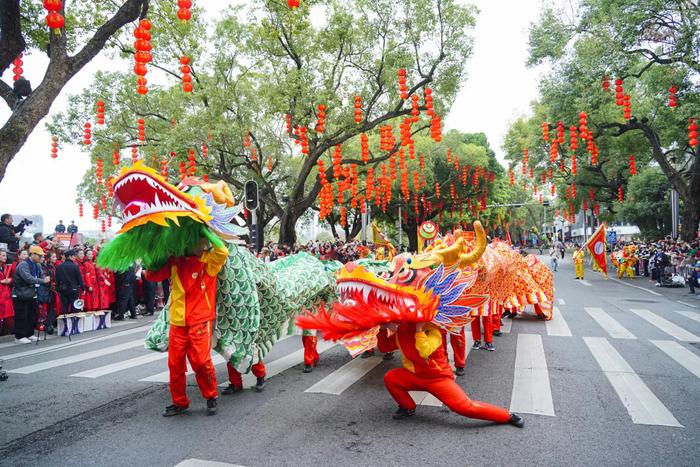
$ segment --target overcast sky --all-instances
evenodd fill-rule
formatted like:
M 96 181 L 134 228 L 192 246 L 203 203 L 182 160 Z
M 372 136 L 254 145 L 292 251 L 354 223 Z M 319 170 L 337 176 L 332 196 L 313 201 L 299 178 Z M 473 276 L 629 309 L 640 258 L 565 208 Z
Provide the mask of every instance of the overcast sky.
M 530 23 L 536 21 L 541 7 L 541 0 L 512 0 L 506 1 L 472 0 L 480 10 L 474 35 L 475 41 L 473 56 L 465 63 L 464 83 L 445 122 L 446 129 L 454 128 L 466 132 L 485 132 L 491 145 L 500 157 L 503 138 L 510 122 L 516 117 L 529 111 L 529 103 L 537 97 L 537 83 L 541 70 L 526 69 L 527 47 L 527 31 Z M 4 179 L 0 183 L 0 211 L 28 215 L 43 214 L 45 230 L 51 230 L 60 218 L 67 224 L 74 219 L 82 231 L 99 229 L 98 224 L 91 217 L 91 207 L 85 206 L 85 217 L 79 220 L 75 188 L 89 166 L 88 156 L 76 147 L 64 142 L 56 160 L 50 158 L 50 135 L 46 132 L 42 121 L 9 166 Z M 66 107 L 68 95 L 79 92 L 91 83 L 91 78 L 96 70 L 115 66 L 103 55 L 99 55 L 69 82 L 52 106 L 52 114 Z M 24 59 L 24 74 L 35 87 L 40 83 L 48 60 L 44 54 L 36 52 Z M 5 122 L 10 114 L 3 102 L 0 106 L 0 122 Z M 11 68 L 2 78 L 11 83 Z

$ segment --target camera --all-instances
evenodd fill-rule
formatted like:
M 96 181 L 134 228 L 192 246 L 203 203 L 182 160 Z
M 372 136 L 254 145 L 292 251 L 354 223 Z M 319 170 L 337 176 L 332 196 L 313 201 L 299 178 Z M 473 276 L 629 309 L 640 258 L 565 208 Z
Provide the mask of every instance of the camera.
M 27 218 L 26 218 L 22 220 L 22 224 L 23 223 L 26 225 L 32 225 L 33 223 L 33 221 Z

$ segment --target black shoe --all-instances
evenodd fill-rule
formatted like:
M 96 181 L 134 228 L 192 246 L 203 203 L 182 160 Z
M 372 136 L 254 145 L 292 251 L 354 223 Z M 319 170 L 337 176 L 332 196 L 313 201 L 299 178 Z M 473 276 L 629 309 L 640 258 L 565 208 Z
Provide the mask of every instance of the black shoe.
M 264 388 L 266 382 L 265 377 L 258 377 L 257 380 L 255 387 L 255 390 L 258 392 L 262 392 Z
M 388 361 L 388 360 L 392 360 L 394 357 L 394 352 L 388 352 L 383 355 L 383 360 Z
M 184 407 L 173 404 L 166 407 L 165 411 L 161 414 L 165 417 L 170 417 L 172 416 L 184 414 L 188 409 L 187 407 Z
M 303 373 L 311 373 L 313 371 L 313 367 L 310 365 L 305 365 L 303 371 Z
M 223 395 L 230 395 L 235 393 L 240 392 L 244 389 L 243 388 L 238 386 L 234 386 L 233 384 L 229 384 L 222 392 Z
M 472 349 L 477 350 L 481 348 L 481 342 L 477 340 L 476 342 L 475 340 L 472 346 Z
M 523 428 L 524 426 L 524 421 L 523 417 L 515 413 L 511 413 L 508 422 L 509 423 L 519 428 Z
M 363 352 L 360 357 L 360 358 L 365 359 L 374 356 L 374 350 L 369 350 L 364 352 Z
M 392 417 L 393 419 L 398 420 L 404 419 L 414 415 L 416 410 L 412 409 L 407 409 L 400 407 L 398 409 Z
M 495 348 L 492 343 L 486 343 L 481 347 L 483 350 L 494 351 L 495 351 Z
M 456 367 L 455 374 L 458 376 L 463 376 L 465 372 L 464 368 L 462 367 Z
M 502 334 L 500 330 L 494 330 L 492 334 L 495 336 L 501 336 Z
M 134 320 L 137 319 L 137 316 L 135 315 L 133 315 L 128 318 Z
M 113 319 L 115 321 L 120 321 L 124 320 L 124 316 L 122 315 L 116 315 L 118 316 L 114 316 Z
M 212 398 L 207 400 L 207 415 L 209 416 L 214 415 L 216 414 L 217 406 L 217 398 Z

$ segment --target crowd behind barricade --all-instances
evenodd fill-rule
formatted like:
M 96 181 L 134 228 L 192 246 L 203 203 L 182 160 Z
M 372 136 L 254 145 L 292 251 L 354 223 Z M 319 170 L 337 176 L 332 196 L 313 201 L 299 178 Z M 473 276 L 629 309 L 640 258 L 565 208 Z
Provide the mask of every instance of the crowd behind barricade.
M 83 311 L 110 311 L 114 320 L 123 320 L 127 315 L 131 319 L 137 319 L 137 312 L 147 315 L 153 315 L 156 309 L 166 303 L 171 288 L 168 280 L 158 284 L 145 280 L 139 265 L 135 264 L 125 272 L 116 273 L 98 267 L 95 262 L 104 241 L 94 244 L 72 244 L 67 247 L 53 240 L 53 235 L 34 234 L 33 241 L 20 246 L 20 240 L 28 223 L 26 218 L 14 226 L 12 216 L 3 213 L 0 224 L 0 335 L 15 334 L 15 343 L 22 344 L 29 343 L 37 340 L 36 330 L 43 326 L 48 335 L 54 332 L 60 315 Z M 61 220 L 55 229 L 55 233 L 77 234 L 77 226 L 73 223 L 66 227 Z M 82 301 L 82 310 L 75 307 L 77 299 Z
M 316 257 L 321 260 L 333 260 L 345 263 L 363 258 L 382 260 L 388 259 L 388 252 L 386 247 L 368 242 L 353 241 L 349 242 L 338 240 L 333 242 L 329 241 L 322 242 L 318 241 L 310 241 L 304 244 L 297 244 L 292 248 L 286 245 L 279 245 L 269 241 L 260 251 L 256 256 L 266 262 L 270 262 L 282 257 L 301 252 L 306 252 Z M 253 247 L 249 245 L 248 248 L 254 252 Z

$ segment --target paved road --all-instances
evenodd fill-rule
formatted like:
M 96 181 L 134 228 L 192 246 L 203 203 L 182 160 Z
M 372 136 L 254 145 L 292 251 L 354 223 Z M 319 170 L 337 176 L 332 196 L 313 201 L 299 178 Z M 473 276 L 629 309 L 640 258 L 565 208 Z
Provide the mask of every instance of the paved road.
M 189 390 L 194 402 L 188 416 L 164 419 L 159 414 L 168 401 L 166 358 L 141 348 L 148 322 L 127 323 L 108 332 L 87 334 L 69 344 L 59 338 L 37 346 L 0 345 L 10 379 L 0 384 L 0 465 L 131 466 L 203 465 L 202 460 L 249 466 L 290 465 L 488 465 L 519 464 L 552 465 L 698 465 L 700 433 L 700 313 L 699 302 L 684 291 L 658 290 L 642 279 L 623 284 L 603 280 L 588 269 L 585 281 L 575 281 L 568 258 L 555 274 L 557 318 L 546 323 L 528 315 L 508 322 L 509 332 L 496 339 L 497 352 L 470 351 L 465 375 L 457 380 L 472 397 L 518 410 L 527 418 L 524 430 L 461 418 L 424 395 L 416 395 L 422 402 L 415 418 L 397 422 L 390 418 L 396 407 L 383 386 L 382 375 L 400 362 L 377 359 L 352 361 L 342 347 L 325 345 L 320 365 L 312 374 L 302 374 L 300 336 L 293 336 L 279 343 L 268 358 L 269 371 L 275 373 L 262 394 L 250 390 L 220 399 L 219 414 L 207 418 L 192 377 Z M 225 383 L 225 367 L 217 364 L 220 383 Z

